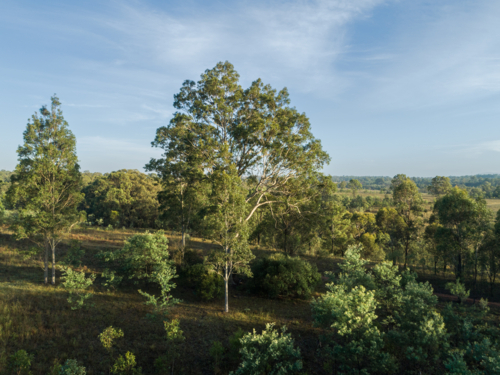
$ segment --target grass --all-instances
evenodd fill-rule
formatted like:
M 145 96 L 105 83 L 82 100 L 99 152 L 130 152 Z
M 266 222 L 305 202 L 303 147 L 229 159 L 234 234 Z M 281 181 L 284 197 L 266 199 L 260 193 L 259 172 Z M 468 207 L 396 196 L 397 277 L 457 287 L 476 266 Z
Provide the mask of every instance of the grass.
M 43 276 L 42 263 L 40 258 L 24 260 L 20 253 L 31 246 L 27 241 L 14 242 L 7 229 L 3 228 L 0 235 L 0 339 L 0 373 L 6 362 L 6 358 L 21 348 L 35 356 L 32 374 L 47 374 L 54 361 L 62 363 L 67 359 L 74 358 L 87 367 L 87 374 L 107 374 L 111 362 L 108 354 L 99 343 L 98 334 L 111 325 L 124 331 L 125 338 L 117 340 L 116 355 L 130 351 L 134 353 L 145 374 L 155 374 L 154 361 L 165 353 L 167 349 L 163 323 L 145 318 L 150 309 L 144 305 L 144 299 L 137 291 L 141 285 L 128 284 L 116 291 L 108 291 L 100 287 L 98 278 L 93 289 L 92 308 L 72 311 L 66 300 L 67 294 L 60 285 L 60 273 L 57 271 L 57 287 L 42 285 Z M 181 279 L 179 285 L 174 291 L 174 296 L 184 301 L 172 309 L 170 318 L 179 318 L 186 339 L 181 348 L 181 355 L 174 373 L 191 374 L 214 374 L 213 363 L 208 351 L 214 341 L 220 341 L 227 347 L 229 337 L 241 327 L 247 333 L 254 328 L 260 331 L 269 321 L 287 325 L 300 346 L 310 373 L 323 373 L 315 358 L 319 335 L 312 326 L 309 302 L 302 300 L 273 300 L 251 296 L 231 290 L 229 314 L 223 313 L 223 300 L 204 302 L 198 300 L 191 289 L 184 286 Z M 127 237 L 137 232 L 133 231 L 100 231 L 83 229 L 77 231 L 68 238 L 81 240 L 86 253 L 84 261 L 90 271 L 99 273 L 103 266 L 92 256 L 99 251 L 119 248 Z M 201 251 L 207 251 L 212 244 L 193 238 L 192 247 Z M 222 368 L 222 375 L 236 368 L 236 362 Z M 69 246 L 62 244 L 59 259 L 63 257 Z M 267 250 L 258 250 L 259 255 L 265 254 Z M 177 236 L 172 236 L 171 242 L 175 242 Z
M 155 374 L 154 361 L 168 350 L 162 321 L 153 321 L 145 317 L 149 311 L 137 289 L 148 287 L 143 285 L 126 284 L 117 291 L 108 291 L 101 286 L 98 278 L 93 289 L 92 308 L 72 311 L 66 300 L 67 294 L 60 285 L 60 272 L 57 273 L 57 286 L 44 286 L 41 258 L 36 256 L 32 259 L 23 259 L 22 253 L 30 248 L 31 244 L 26 241 L 15 242 L 5 226 L 0 231 L 0 374 L 9 355 L 22 348 L 36 357 L 32 369 L 34 375 L 46 375 L 55 361 L 62 363 L 67 359 L 74 358 L 87 367 L 87 375 L 108 374 L 112 360 L 99 342 L 98 335 L 108 326 L 122 329 L 126 337 L 117 340 L 115 356 L 130 351 L 134 353 L 145 374 Z M 301 299 L 269 299 L 247 294 L 236 289 L 230 290 L 229 313 L 223 313 L 223 299 L 203 303 L 198 300 L 191 289 L 179 278 L 173 295 L 183 301 L 172 309 L 170 318 L 178 318 L 186 339 L 181 346 L 181 355 L 175 367 L 175 374 L 214 374 L 214 364 L 209 354 L 210 347 L 214 341 L 220 341 L 227 348 L 229 344 L 229 337 L 240 328 L 247 332 L 263 329 L 268 322 L 275 322 L 279 326 L 286 324 L 300 348 L 304 361 L 304 374 L 325 374 L 317 353 L 320 331 L 313 326 L 309 302 Z M 100 251 L 120 248 L 127 237 L 141 231 L 125 230 L 100 230 L 83 228 L 77 230 L 66 239 L 79 239 L 86 252 L 83 262 L 89 271 L 99 274 L 105 266 L 93 256 Z M 309 261 L 316 264 L 321 272 L 335 270 L 340 259 L 303 256 Z M 209 251 L 212 245 L 200 238 L 192 238 L 189 245 L 201 254 Z M 446 276 L 434 276 L 429 272 L 422 272 L 423 276 L 441 288 L 447 280 Z M 216 373 L 227 374 L 237 366 L 237 362 L 229 361 Z M 172 249 L 179 241 L 179 237 L 174 233 L 168 233 Z M 257 257 L 268 255 L 272 249 L 253 249 Z M 59 259 L 63 258 L 69 247 L 66 242 L 60 245 Z M 326 289 L 322 283 L 314 295 L 318 295 Z
M 390 197 L 392 195 L 388 194 L 382 193 L 378 190 L 361 190 L 356 193 L 364 198 L 368 196 L 377 197 L 383 199 L 386 195 Z M 429 212 L 431 212 L 433 208 L 433 205 L 436 199 L 436 196 L 426 193 L 420 193 L 425 203 L 424 208 Z M 495 215 L 499 209 L 500 211 L 500 199 L 486 199 L 487 206 Z M 338 194 L 347 196 L 352 197 L 352 193 L 349 189 L 345 189 L 337 192 Z M 375 212 L 379 208 L 374 208 L 367 211 L 371 212 Z

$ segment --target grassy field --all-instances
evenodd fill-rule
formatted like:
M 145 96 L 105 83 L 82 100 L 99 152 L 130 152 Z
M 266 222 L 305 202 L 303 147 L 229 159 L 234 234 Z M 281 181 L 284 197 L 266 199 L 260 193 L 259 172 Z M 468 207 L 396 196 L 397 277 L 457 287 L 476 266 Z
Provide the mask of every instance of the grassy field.
M 426 193 L 421 193 L 422 197 L 425 202 L 425 208 L 428 212 L 432 211 L 433 205 L 436 199 L 436 196 Z M 382 199 L 387 195 L 377 190 L 361 190 L 356 193 L 365 198 L 368 196 L 377 197 Z M 500 199 L 486 199 L 487 207 L 496 215 L 497 211 L 500 210 Z M 352 197 L 352 192 L 346 189 L 342 190 L 344 191 L 339 191 L 338 194 Z
M 108 291 L 101 286 L 99 277 L 93 287 L 93 308 L 72 311 L 66 300 L 67 294 L 59 284 L 59 273 L 56 287 L 42 285 L 43 274 L 41 258 L 23 259 L 23 251 L 30 249 L 30 243 L 25 241 L 15 242 L 6 227 L 2 227 L 0 233 L 0 369 L 5 365 L 5 359 L 19 349 L 23 349 L 35 356 L 32 374 L 46 375 L 54 361 L 64 362 L 67 358 L 74 358 L 87 367 L 87 375 L 108 374 L 111 363 L 110 357 L 101 346 L 98 336 L 107 326 L 123 329 L 125 337 L 117 341 L 115 356 L 130 351 L 134 353 L 145 374 L 155 374 L 154 361 L 167 350 L 163 323 L 145 318 L 150 309 L 144 305 L 144 299 L 137 291 L 142 285 L 127 284 L 116 291 Z M 305 367 L 304 374 L 323 374 L 322 363 L 317 355 L 319 331 L 313 326 L 309 301 L 297 299 L 266 299 L 233 289 L 230 296 L 230 310 L 228 314 L 223 313 L 223 301 L 200 302 L 180 278 L 178 285 L 173 295 L 183 301 L 171 311 L 171 318 L 178 318 L 186 339 L 181 348 L 181 355 L 175 368 L 175 374 L 226 374 L 237 367 L 237 362 L 229 361 L 220 368 L 215 368 L 209 353 L 213 341 L 221 341 L 225 347 L 229 346 L 229 337 L 240 328 L 247 333 L 255 328 L 258 332 L 269 322 L 275 322 L 278 326 L 287 325 L 302 353 Z M 81 241 L 86 252 L 84 260 L 86 271 L 100 273 L 104 266 L 94 256 L 98 251 L 116 249 L 122 246 L 125 239 L 137 231 L 81 229 L 67 238 Z M 321 272 L 335 269 L 340 259 L 304 257 L 315 263 Z M 190 246 L 198 252 L 205 253 L 210 249 L 211 244 L 198 238 L 192 238 Z M 439 287 L 452 276 L 435 276 L 428 274 Z M 258 258 L 270 253 L 269 249 L 253 249 Z M 173 248 L 180 239 L 173 234 L 169 239 Z M 64 256 L 69 246 L 62 244 L 59 259 Z M 324 284 L 320 284 L 314 296 L 324 291 Z M 498 311 L 493 311 L 495 318 Z

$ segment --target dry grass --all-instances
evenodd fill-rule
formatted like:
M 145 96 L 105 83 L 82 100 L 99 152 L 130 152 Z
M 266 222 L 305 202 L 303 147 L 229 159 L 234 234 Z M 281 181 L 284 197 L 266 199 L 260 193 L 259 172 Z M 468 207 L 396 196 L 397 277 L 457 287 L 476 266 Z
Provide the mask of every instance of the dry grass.
M 0 237 L 0 374 L 8 356 L 21 348 L 35 355 L 33 374 L 47 374 L 54 360 L 64 361 L 69 358 L 75 358 L 86 366 L 88 375 L 109 373 L 110 359 L 98 340 L 98 334 L 110 325 L 123 329 L 126 338 L 117 341 L 117 355 L 130 351 L 136 355 L 138 363 L 146 374 L 155 374 L 154 361 L 167 350 L 162 321 L 152 321 L 146 318 L 149 308 L 144 305 L 144 299 L 136 290 L 148 286 L 128 284 L 116 291 L 109 292 L 99 286 L 99 277 L 93 288 L 92 308 L 74 311 L 70 309 L 66 300 L 67 295 L 61 286 L 46 286 L 42 284 L 43 271 L 40 259 L 23 260 L 20 252 L 32 246 L 26 241 L 14 242 L 7 230 L 3 227 Z M 323 373 L 315 355 L 318 343 L 318 332 L 312 326 L 309 302 L 301 300 L 273 300 L 251 296 L 235 290 L 230 293 L 230 314 L 223 313 L 223 301 L 199 302 L 191 289 L 179 281 L 179 285 L 174 291 L 174 296 L 184 300 L 171 311 L 171 318 L 179 318 L 186 340 L 182 347 L 182 354 L 176 369 L 177 374 L 214 374 L 213 364 L 209 354 L 210 347 L 215 340 L 221 341 L 227 346 L 229 337 L 241 327 L 244 331 L 260 330 L 269 322 L 275 322 L 279 325 L 286 324 L 301 347 L 309 373 Z M 83 229 L 75 232 L 68 238 L 81 240 L 86 253 L 85 262 L 89 271 L 100 273 L 103 266 L 93 256 L 96 252 L 120 247 L 126 238 L 137 232 L 133 231 L 101 231 Z M 190 246 L 205 252 L 211 247 L 211 243 L 193 239 Z M 222 369 L 221 375 L 235 369 L 236 364 L 232 363 Z M 68 245 L 62 244 L 59 258 L 63 257 Z M 261 254 L 266 254 L 267 250 L 256 250 Z M 172 236 L 171 242 L 175 242 L 176 236 Z
M 88 375 L 107 374 L 111 361 L 99 342 L 98 334 L 111 325 L 124 331 L 125 337 L 117 341 L 116 355 L 130 351 L 134 353 L 145 374 L 155 374 L 154 360 L 163 355 L 167 349 L 162 322 L 147 320 L 146 315 L 149 311 L 137 289 L 148 286 L 127 284 L 116 291 L 108 291 L 101 287 L 99 277 L 93 288 L 94 296 L 92 300 L 94 307 L 75 311 L 70 309 L 66 300 L 67 295 L 61 286 L 46 286 L 42 284 L 42 264 L 40 259 L 23 259 L 21 252 L 32 246 L 26 241 L 15 242 L 5 227 L 0 230 L 0 374 L 8 356 L 22 348 L 35 356 L 32 374 L 46 375 L 55 359 L 61 362 L 73 357 L 86 366 Z M 229 337 L 241 327 L 246 333 L 254 328 L 260 331 L 267 322 L 275 322 L 279 325 L 286 324 L 300 348 L 304 359 L 304 374 L 324 374 L 321 363 L 317 355 L 319 332 L 312 323 L 309 301 L 289 299 L 265 299 L 233 289 L 230 296 L 230 314 L 222 313 L 223 301 L 200 302 L 180 278 L 178 287 L 174 291 L 174 296 L 184 300 L 171 311 L 171 318 L 179 318 L 186 339 L 181 348 L 181 355 L 175 373 L 180 374 L 214 374 L 214 367 L 208 351 L 214 341 L 221 341 L 227 348 Z M 79 229 L 67 238 L 81 240 L 86 253 L 84 262 L 89 271 L 100 273 L 104 266 L 93 256 L 99 251 L 120 248 L 127 237 L 138 232 L 130 230 L 113 230 Z M 316 264 L 321 272 L 336 269 L 340 259 L 303 256 L 309 261 Z M 202 239 L 194 238 L 189 246 L 205 254 L 212 245 Z M 429 273 L 425 276 L 440 287 L 447 277 L 433 277 Z M 228 363 L 218 374 L 225 374 L 236 368 L 236 363 Z M 260 257 L 269 254 L 271 249 L 254 249 L 255 256 Z M 176 234 L 169 233 L 171 246 L 180 240 Z M 62 243 L 59 258 L 63 257 L 69 246 Z M 324 285 L 319 285 L 315 296 L 324 291 Z

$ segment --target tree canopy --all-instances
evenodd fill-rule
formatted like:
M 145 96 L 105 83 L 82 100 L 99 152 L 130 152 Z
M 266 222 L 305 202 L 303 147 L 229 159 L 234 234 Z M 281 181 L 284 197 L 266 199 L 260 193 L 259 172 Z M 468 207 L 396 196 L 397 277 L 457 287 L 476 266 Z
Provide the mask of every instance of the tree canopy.
M 52 251 L 52 283 L 55 284 L 55 260 L 56 246 L 60 240 L 60 234 L 71 229 L 74 225 L 80 221 L 80 215 L 77 209 L 79 203 L 83 198 L 81 191 L 81 175 L 76 154 L 76 140 L 63 116 L 58 98 L 53 95 L 50 109 L 44 106 L 40 110 L 40 115 L 34 114 L 23 135 L 24 144 L 18 148 L 18 163 L 14 173 L 11 177 L 11 184 L 7 193 L 7 199 L 10 205 L 18 210 L 19 215 L 12 224 L 11 228 L 18 238 L 29 238 L 45 250 L 45 282 L 48 283 L 48 252 Z

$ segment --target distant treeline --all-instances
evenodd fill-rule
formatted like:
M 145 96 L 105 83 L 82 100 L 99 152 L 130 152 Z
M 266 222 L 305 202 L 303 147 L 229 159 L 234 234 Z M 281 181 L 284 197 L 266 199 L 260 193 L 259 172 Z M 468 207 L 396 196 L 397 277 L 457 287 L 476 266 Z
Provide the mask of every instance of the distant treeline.
M 452 186 L 457 186 L 467 190 L 473 196 L 477 196 L 480 194 L 485 198 L 500 198 L 500 174 L 479 174 L 471 176 L 448 176 Z M 386 190 L 390 188 L 392 177 L 386 176 L 332 176 L 332 180 L 338 184 L 342 182 L 346 183 L 354 179 L 358 180 L 362 185 L 363 189 L 374 190 Z M 432 181 L 432 177 L 409 177 L 416 184 L 420 191 L 426 192 Z

